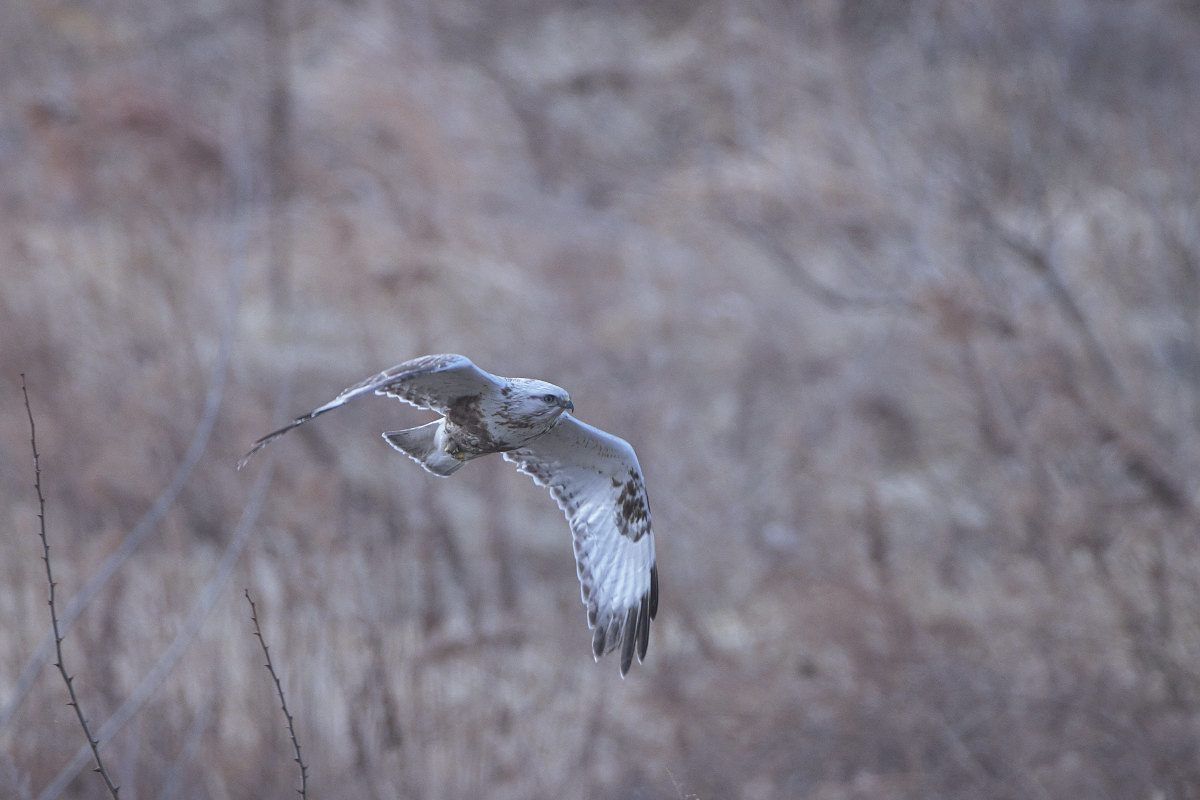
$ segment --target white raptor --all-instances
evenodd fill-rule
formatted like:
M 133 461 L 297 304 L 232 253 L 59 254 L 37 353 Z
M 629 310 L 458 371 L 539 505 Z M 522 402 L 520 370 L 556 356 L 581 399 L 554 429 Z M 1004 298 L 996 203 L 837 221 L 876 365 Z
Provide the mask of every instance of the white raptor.
M 566 390 L 541 380 L 498 377 L 482 370 L 462 355 L 445 354 L 420 357 L 397 365 L 343 391 L 335 399 L 257 441 L 237 465 L 240 470 L 254 453 L 288 431 L 363 394 L 386 395 L 441 414 L 442 418 L 416 428 L 383 433 L 384 440 L 436 475 L 449 476 L 474 458 L 497 452 L 550 492 L 567 517 L 573 536 L 575 557 L 595 658 L 620 647 L 622 677 L 627 673 L 635 653 L 640 663 L 646 655 L 651 620 L 657 615 L 658 579 L 650 513 L 642 474 L 633 448 L 624 440 L 577 420 L 569 413 L 574 408 Z

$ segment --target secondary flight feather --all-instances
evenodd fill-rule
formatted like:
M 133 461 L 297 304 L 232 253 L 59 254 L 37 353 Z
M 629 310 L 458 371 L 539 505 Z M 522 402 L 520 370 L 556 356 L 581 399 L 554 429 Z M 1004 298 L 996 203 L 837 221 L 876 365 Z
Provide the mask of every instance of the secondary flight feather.
M 550 492 L 566 516 L 573 536 L 576 565 L 595 658 L 619 648 L 621 675 L 626 675 L 635 656 L 640 663 L 646 655 L 650 624 L 658 610 L 658 578 L 650 513 L 643 476 L 633 449 L 626 441 L 576 419 L 568 392 L 555 385 L 534 379 L 500 377 L 481 370 L 463 355 L 444 354 L 425 356 L 402 363 L 350 387 L 329 402 L 258 440 L 237 465 L 240 470 L 258 450 L 295 428 L 366 394 L 389 396 L 442 415 L 440 419 L 415 428 L 382 433 L 385 441 L 435 475 L 447 477 L 475 458 L 497 452 Z

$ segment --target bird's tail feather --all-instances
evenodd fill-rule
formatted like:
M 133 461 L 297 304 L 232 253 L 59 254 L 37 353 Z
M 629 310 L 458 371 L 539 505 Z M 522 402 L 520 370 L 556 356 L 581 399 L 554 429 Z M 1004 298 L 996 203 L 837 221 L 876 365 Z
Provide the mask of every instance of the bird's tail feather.
M 454 457 L 445 451 L 442 430 L 444 420 L 437 420 L 422 426 L 404 430 L 386 432 L 382 435 L 390 445 L 411 458 L 428 471 L 445 478 L 464 466 L 465 462 Z

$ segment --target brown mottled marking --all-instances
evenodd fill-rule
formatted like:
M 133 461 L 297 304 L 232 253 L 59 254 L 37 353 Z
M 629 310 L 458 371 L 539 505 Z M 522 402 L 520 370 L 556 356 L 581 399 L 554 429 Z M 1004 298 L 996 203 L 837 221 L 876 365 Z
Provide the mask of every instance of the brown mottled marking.
M 458 451 L 475 454 L 495 452 L 500 446 L 494 439 L 486 423 L 481 394 L 459 396 L 449 403 L 446 415 L 447 423 L 446 430 Z
M 624 484 L 617 499 L 617 504 L 619 508 L 619 526 L 623 534 L 635 542 L 642 538 L 648 530 L 647 521 L 649 517 L 649 512 L 646 504 L 644 487 L 640 478 L 635 472 L 631 470 L 629 478 Z M 614 489 L 619 483 L 614 478 Z

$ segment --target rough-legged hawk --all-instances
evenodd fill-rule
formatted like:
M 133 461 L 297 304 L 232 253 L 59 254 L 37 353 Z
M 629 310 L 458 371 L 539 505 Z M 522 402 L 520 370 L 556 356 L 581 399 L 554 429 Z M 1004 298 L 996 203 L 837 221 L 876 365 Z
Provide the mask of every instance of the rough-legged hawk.
M 395 366 L 343 391 L 333 400 L 257 441 L 238 465 L 239 469 L 261 448 L 296 427 L 363 394 L 386 395 L 441 414 L 443 418 L 416 428 L 383 433 L 384 440 L 436 475 L 449 476 L 474 458 L 497 452 L 540 485 L 548 488 L 567 518 L 573 535 L 576 562 L 595 657 L 621 647 L 621 676 L 626 674 L 636 653 L 640 663 L 647 650 L 650 622 L 657 615 L 658 579 L 649 508 L 643 478 L 634 450 L 626 441 L 577 420 L 569 413 L 574 406 L 564 389 L 540 380 L 498 377 L 480 369 L 462 355 L 445 354 L 420 357 Z

